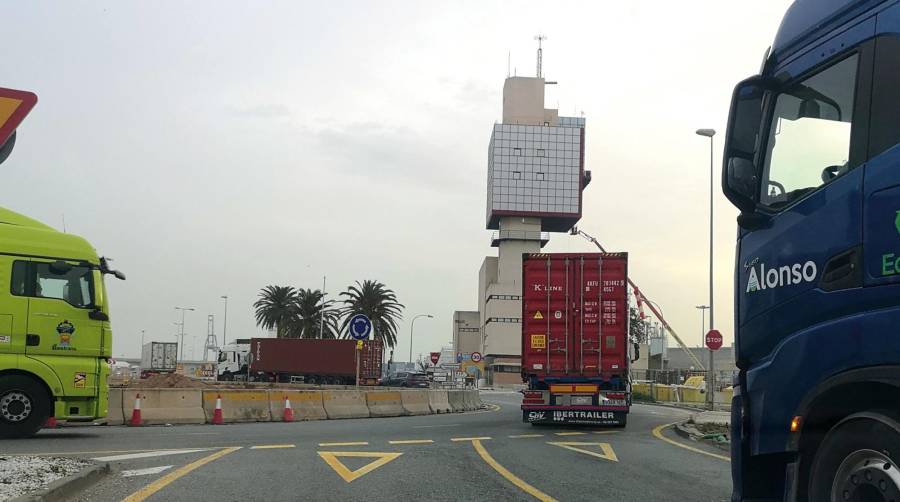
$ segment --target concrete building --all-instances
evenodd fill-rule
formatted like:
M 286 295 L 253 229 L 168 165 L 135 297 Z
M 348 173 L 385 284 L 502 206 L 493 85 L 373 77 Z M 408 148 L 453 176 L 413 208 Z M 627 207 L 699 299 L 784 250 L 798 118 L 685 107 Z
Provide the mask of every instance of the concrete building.
M 504 83 L 502 123 L 494 124 L 488 150 L 486 228 L 492 231 L 491 246 L 498 249 L 497 256 L 486 256 L 479 270 L 478 297 L 479 351 L 484 358 L 486 380 L 493 385 L 520 384 L 522 287 L 522 256 L 526 253 L 539 253 L 550 237 L 550 232 L 568 232 L 582 216 L 582 191 L 590 181 L 590 172 L 584 170 L 585 118 L 560 117 L 557 110 L 544 108 L 546 81 L 539 77 L 508 77 Z M 463 354 L 471 347 L 471 340 L 458 331 L 460 324 L 453 323 L 454 347 Z M 471 326 L 475 312 L 457 310 L 453 319 L 466 319 L 466 327 Z

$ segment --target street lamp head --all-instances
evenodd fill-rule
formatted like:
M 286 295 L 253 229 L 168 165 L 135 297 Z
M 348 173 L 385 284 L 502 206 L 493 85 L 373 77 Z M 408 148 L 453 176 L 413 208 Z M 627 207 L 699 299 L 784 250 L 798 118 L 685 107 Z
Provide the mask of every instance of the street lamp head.
M 426 316 L 429 318 L 433 318 L 433 315 L 427 314 Z
M 709 306 L 707 305 L 699 305 L 694 308 L 700 309 L 702 310 L 709 309 Z
M 716 133 L 714 129 L 698 129 L 696 132 L 697 135 L 708 137 L 712 138 L 715 134 Z
M 227 301 L 228 297 L 227 295 L 223 295 L 219 298 L 226 299 Z

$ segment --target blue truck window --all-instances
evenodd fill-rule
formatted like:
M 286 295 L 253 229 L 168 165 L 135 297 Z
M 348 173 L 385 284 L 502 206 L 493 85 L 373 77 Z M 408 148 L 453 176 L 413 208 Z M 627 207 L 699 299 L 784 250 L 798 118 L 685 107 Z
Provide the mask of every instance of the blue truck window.
M 773 209 L 779 209 L 799 199 L 835 178 L 850 170 L 849 154 L 858 57 L 853 55 L 788 88 L 777 96 L 769 128 L 769 144 L 760 196 L 761 203 Z

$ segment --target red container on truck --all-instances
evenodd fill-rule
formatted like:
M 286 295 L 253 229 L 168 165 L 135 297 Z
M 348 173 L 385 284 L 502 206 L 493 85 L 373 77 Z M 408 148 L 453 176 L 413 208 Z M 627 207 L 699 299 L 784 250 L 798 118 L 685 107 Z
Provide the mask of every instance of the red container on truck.
M 523 393 L 523 421 L 535 424 L 562 424 L 625 425 L 631 401 L 629 373 L 627 270 L 627 253 L 561 253 L 557 254 L 527 254 L 523 256 L 522 376 L 528 387 Z
M 362 350 L 357 351 L 357 341 L 353 340 L 292 339 L 282 338 L 252 338 L 250 342 L 250 372 L 260 379 L 282 382 L 302 382 L 307 383 L 352 385 L 356 382 L 357 352 L 359 356 L 359 384 L 364 385 L 376 385 L 381 377 L 383 349 L 382 341 L 368 340 L 362 342 Z

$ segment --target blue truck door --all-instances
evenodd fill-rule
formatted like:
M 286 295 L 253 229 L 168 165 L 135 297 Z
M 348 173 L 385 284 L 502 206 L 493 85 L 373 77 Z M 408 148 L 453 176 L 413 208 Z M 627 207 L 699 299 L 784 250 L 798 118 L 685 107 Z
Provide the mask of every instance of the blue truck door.
M 820 313 L 823 289 L 847 287 L 854 277 L 844 265 L 853 260 L 860 261 L 862 206 L 861 194 L 867 132 L 868 92 L 857 92 L 860 82 L 869 83 L 872 54 L 858 50 L 847 51 L 843 58 L 816 67 L 816 59 L 859 43 L 874 31 L 874 18 L 811 50 L 780 69 L 777 74 L 795 76 L 770 98 L 772 103 L 763 128 L 767 142 L 761 158 L 762 172 L 761 205 L 771 216 L 768 227 L 744 233 L 740 243 L 738 277 L 739 358 L 752 363 L 768 356 L 785 336 L 822 320 L 806 317 L 805 312 Z

